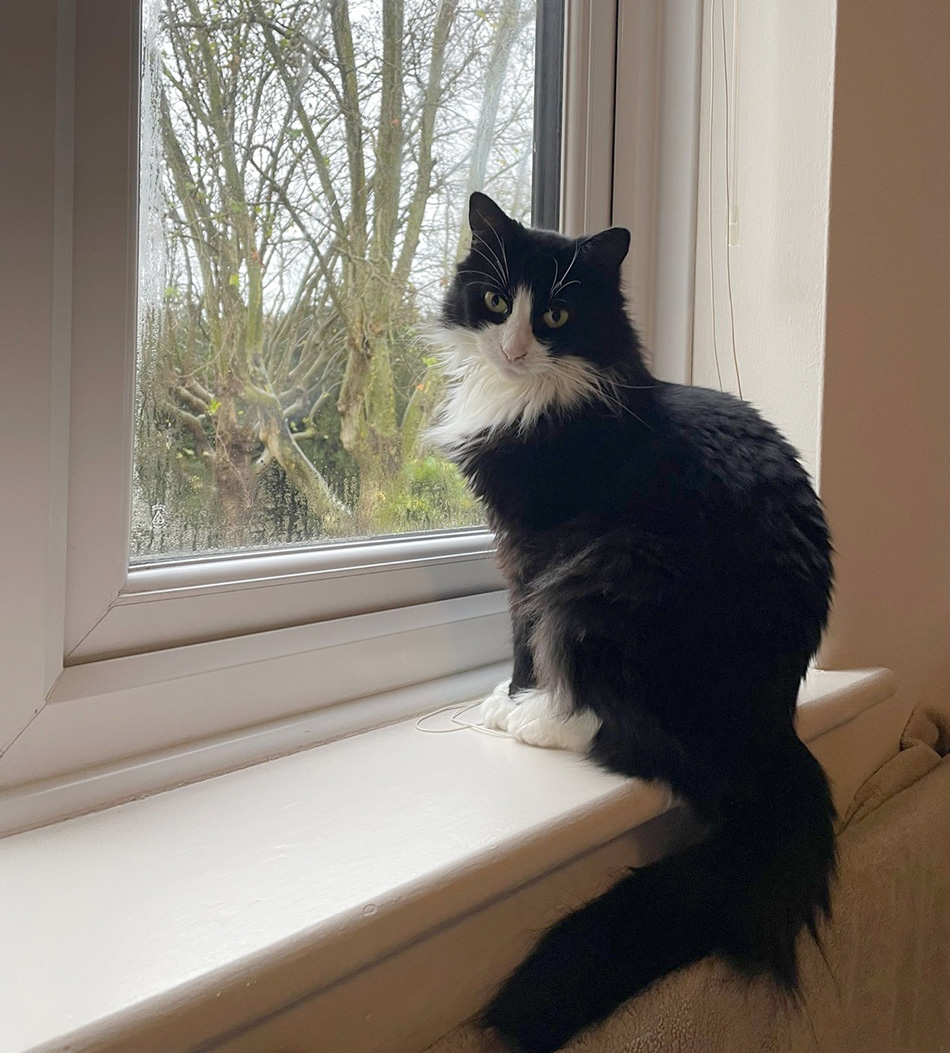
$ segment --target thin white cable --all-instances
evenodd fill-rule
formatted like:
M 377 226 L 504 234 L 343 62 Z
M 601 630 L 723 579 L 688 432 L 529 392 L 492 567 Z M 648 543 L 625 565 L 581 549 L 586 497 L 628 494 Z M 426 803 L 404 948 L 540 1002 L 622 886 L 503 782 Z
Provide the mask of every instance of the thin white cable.
M 709 19 L 710 30 L 709 35 L 709 100 L 707 178 L 708 236 L 711 315 L 712 313 L 712 334 L 714 354 L 719 390 L 723 391 L 723 385 L 719 357 L 717 335 L 715 269 L 713 243 L 714 238 L 713 225 L 713 169 L 715 89 L 715 41 L 714 26 L 715 0 L 711 0 L 713 5 Z
M 739 245 L 738 169 L 739 165 L 738 139 L 739 135 L 739 90 L 740 54 L 739 50 L 740 0 L 733 0 L 732 84 L 728 94 L 731 101 L 731 144 L 730 148 L 731 170 L 727 188 L 731 198 L 729 213 L 729 245 L 735 247 Z
M 497 737 L 512 738 L 507 732 L 489 728 L 461 719 L 471 710 L 481 706 L 483 700 L 462 705 L 455 703 L 441 707 L 420 716 L 415 723 L 416 729 L 426 734 L 447 734 L 465 730 L 470 730 Z M 431 718 L 452 711 L 451 722 L 456 726 L 445 728 L 432 728 L 424 727 L 423 723 Z
M 730 145 L 737 116 L 735 112 L 731 113 L 730 94 L 726 48 L 726 37 L 724 7 L 724 0 L 720 0 L 720 18 L 722 45 L 722 66 L 725 100 L 725 122 L 726 142 L 724 151 L 726 202 L 726 222 L 725 226 L 726 240 L 725 250 L 726 256 L 727 286 L 730 317 L 730 330 L 733 360 L 739 398 L 743 397 L 736 343 L 734 298 L 732 289 L 731 256 L 732 201 L 731 180 L 735 175 L 735 171 L 730 172 Z M 739 0 L 734 0 L 733 64 L 736 68 L 738 60 L 737 54 L 738 40 L 738 8 Z M 737 81 L 737 72 L 733 77 L 734 86 Z M 734 97 L 733 102 L 738 103 Z

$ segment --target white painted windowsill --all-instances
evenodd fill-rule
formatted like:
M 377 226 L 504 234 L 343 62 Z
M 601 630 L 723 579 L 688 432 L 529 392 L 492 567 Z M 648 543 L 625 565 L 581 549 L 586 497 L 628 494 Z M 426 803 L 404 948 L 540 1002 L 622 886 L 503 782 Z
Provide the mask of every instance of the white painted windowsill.
M 542 750 L 468 730 L 426 735 L 408 721 L 0 841 L 0 1050 L 156 1051 L 309 1048 L 267 1045 L 262 1037 L 242 1043 L 239 1035 L 308 1003 L 370 966 L 520 887 L 664 813 L 672 805 L 666 790 L 600 772 L 575 755 Z M 879 670 L 811 674 L 800 701 L 800 731 L 813 748 L 889 700 L 895 691 L 889 673 Z M 878 743 L 844 750 L 844 777 L 821 755 L 842 793 L 895 749 L 895 715 Z M 313 1036 L 312 1049 L 356 1049 L 355 1031 L 350 1040 Z M 384 1019 L 387 1007 L 378 1003 L 365 1010 Z

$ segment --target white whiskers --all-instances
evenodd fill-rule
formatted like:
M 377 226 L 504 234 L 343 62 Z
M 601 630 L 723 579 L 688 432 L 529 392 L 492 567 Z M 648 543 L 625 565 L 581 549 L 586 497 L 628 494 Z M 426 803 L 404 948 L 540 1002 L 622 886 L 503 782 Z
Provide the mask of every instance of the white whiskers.
M 556 258 L 555 261 L 555 278 L 550 293 L 550 299 L 553 300 L 556 295 L 565 288 L 573 284 L 581 284 L 576 280 L 569 282 L 566 281 L 577 259 L 580 245 L 578 242 L 575 246 L 573 255 L 571 261 L 560 280 L 558 278 L 558 267 Z
M 498 282 L 498 288 L 502 290 L 506 289 L 508 284 L 507 267 L 503 267 L 501 260 L 491 247 L 482 240 L 477 243 L 473 243 L 471 251 L 480 256 L 485 260 L 497 278 Z M 483 252 L 479 246 L 484 246 L 491 254 L 490 256 Z

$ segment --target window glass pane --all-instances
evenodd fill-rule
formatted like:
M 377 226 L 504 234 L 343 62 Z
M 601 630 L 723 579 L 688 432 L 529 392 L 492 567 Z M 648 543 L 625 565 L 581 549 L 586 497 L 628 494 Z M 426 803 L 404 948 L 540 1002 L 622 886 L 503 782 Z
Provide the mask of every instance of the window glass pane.
M 530 219 L 535 95 L 536 0 L 146 0 L 142 116 L 139 333 L 132 538 L 132 562 L 186 553 L 280 545 L 473 525 L 481 518 L 456 471 L 426 448 L 423 435 L 443 383 L 424 334 L 462 245 L 468 191 L 482 188 L 518 218 Z

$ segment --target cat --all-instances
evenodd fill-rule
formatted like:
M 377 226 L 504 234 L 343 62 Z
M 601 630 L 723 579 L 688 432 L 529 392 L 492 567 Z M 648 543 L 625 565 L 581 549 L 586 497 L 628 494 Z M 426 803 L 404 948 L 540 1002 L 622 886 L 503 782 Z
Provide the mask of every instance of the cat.
M 793 729 L 798 690 L 827 621 L 832 584 L 831 542 L 821 506 L 794 449 L 753 407 L 727 393 L 657 381 L 644 366 L 639 339 L 627 315 L 619 270 L 629 248 L 630 232 L 617 227 L 578 239 L 524 227 L 482 193 L 470 198 L 471 248 L 449 284 L 439 323 L 448 379 L 446 400 L 433 434 L 483 502 L 509 592 L 514 648 L 513 674 L 482 705 L 482 722 L 535 745 L 582 750 L 607 770 L 667 783 L 708 831 L 707 839 L 623 877 L 611 890 L 551 928 L 486 1008 L 481 1022 L 521 1053 L 550 1052 L 662 976 L 711 954 L 723 956 L 745 975 L 767 974 L 792 997 L 797 989 L 796 941 L 804 930 L 818 941 L 835 869 L 834 808 L 825 774 Z

